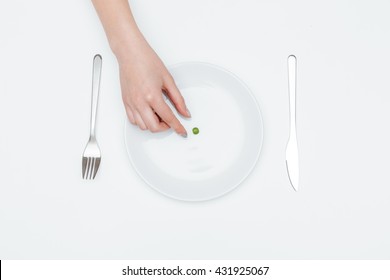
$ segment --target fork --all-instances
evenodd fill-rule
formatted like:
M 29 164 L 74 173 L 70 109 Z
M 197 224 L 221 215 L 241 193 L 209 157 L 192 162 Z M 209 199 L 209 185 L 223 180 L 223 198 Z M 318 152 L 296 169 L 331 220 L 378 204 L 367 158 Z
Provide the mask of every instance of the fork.
M 90 137 L 86 147 L 83 154 L 82 161 L 82 173 L 83 179 L 89 180 L 94 179 L 99 168 L 101 160 L 101 153 L 96 138 L 95 130 L 98 102 L 100 87 L 101 74 L 102 64 L 102 59 L 101 55 L 97 54 L 93 60 L 93 67 L 92 90 L 91 115 L 90 126 Z

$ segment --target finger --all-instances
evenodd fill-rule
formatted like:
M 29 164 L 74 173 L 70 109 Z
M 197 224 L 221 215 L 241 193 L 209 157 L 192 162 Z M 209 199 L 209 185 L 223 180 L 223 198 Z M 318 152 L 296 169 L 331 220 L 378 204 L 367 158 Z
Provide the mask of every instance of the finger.
M 130 122 L 131 122 L 134 126 L 136 123 L 133 112 L 132 111 L 130 107 L 128 106 L 126 106 L 125 110 L 128 118 Z
M 159 120 L 159 119 L 153 110 L 149 107 L 148 107 L 141 111 L 140 114 L 141 116 L 148 129 L 152 132 L 161 132 L 169 129 L 170 127 L 164 122 Z
M 141 116 L 138 111 L 135 111 L 133 112 L 136 123 L 142 131 L 143 130 L 147 130 L 147 127 L 144 122 Z
M 162 97 L 152 105 L 154 110 L 160 117 L 163 121 L 173 129 L 180 135 L 184 137 L 187 137 L 187 132 L 184 127 L 176 117 L 173 113 L 171 109 L 169 107 L 165 102 Z
M 189 118 L 192 116 L 191 115 L 185 103 L 185 101 L 182 95 L 177 87 L 175 82 L 171 76 L 167 78 L 164 85 L 168 96 L 173 103 L 179 113 L 184 116 Z

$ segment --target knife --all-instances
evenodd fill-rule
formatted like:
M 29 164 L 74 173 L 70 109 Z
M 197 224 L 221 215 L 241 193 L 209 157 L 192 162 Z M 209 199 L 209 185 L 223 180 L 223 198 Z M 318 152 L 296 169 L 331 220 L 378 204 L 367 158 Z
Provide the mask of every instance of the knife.
M 288 56 L 288 84 L 290 116 L 290 130 L 288 143 L 286 149 L 286 163 L 287 171 L 291 184 L 295 191 L 298 191 L 299 181 L 299 162 L 298 147 L 296 129 L 296 96 L 297 74 L 297 58 L 293 55 Z

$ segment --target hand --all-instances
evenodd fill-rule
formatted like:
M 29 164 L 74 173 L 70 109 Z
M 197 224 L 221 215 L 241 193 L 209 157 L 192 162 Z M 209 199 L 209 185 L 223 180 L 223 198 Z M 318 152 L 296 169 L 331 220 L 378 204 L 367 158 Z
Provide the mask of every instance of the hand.
M 120 69 L 120 77 L 122 96 L 128 118 L 132 124 L 138 125 L 143 130 L 149 130 L 152 132 L 159 132 L 167 130 L 171 128 L 178 134 L 184 137 L 188 137 L 185 129 L 164 100 L 163 93 L 171 100 L 177 111 L 182 115 L 189 118 L 191 117 L 184 100 L 172 77 L 160 59 L 146 41 L 142 40 L 129 49 L 123 51 L 117 56 Z

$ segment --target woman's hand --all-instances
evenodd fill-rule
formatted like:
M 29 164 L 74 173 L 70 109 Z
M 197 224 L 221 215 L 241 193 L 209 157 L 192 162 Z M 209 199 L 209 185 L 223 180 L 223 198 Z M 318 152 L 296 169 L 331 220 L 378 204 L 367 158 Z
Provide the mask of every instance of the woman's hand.
M 160 59 L 147 42 L 140 31 L 135 21 L 129 6 L 128 0 L 92 0 L 107 35 L 111 47 L 118 60 L 120 71 L 120 78 L 123 101 L 129 120 L 144 130 L 149 130 L 153 132 L 159 132 L 172 128 L 181 136 L 186 137 L 187 133 L 185 129 L 173 113 L 164 100 L 163 96 L 164 92 L 172 102 L 180 114 L 186 117 L 190 117 L 190 114 L 186 106 L 183 98 L 176 86 L 172 77 Z
M 160 59 L 144 39 L 128 48 L 124 47 L 121 51 L 116 51 L 120 70 L 120 77 L 122 96 L 127 115 L 131 123 L 137 125 L 143 130 L 149 130 L 152 132 L 160 132 L 172 128 L 181 136 L 187 137 L 187 132 L 183 126 L 166 103 L 163 97 L 164 93 L 172 102 L 178 112 L 185 117 L 191 117 L 190 113 L 187 108 L 185 102 L 172 77 Z

